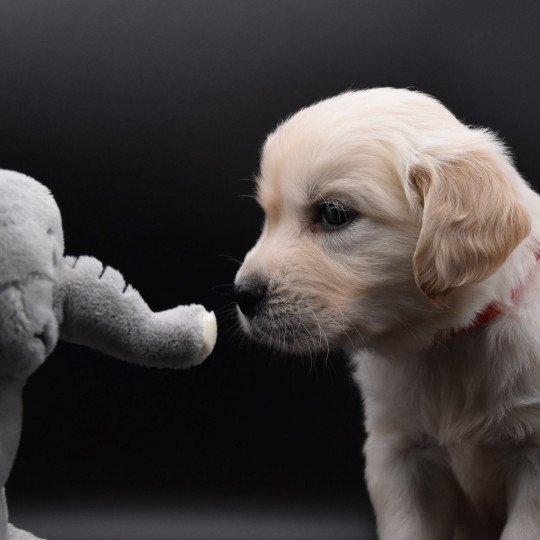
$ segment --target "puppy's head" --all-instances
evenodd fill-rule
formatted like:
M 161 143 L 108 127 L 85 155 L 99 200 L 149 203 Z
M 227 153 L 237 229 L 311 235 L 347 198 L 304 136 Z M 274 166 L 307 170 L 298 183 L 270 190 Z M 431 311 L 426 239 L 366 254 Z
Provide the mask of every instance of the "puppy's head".
M 450 302 L 454 290 L 490 277 L 530 231 L 529 217 L 518 201 L 522 182 L 506 156 L 503 146 L 485 130 L 472 129 L 462 124 L 436 100 L 418 92 L 393 89 L 374 89 L 343 94 L 299 111 L 269 136 L 263 149 L 257 195 L 266 217 L 262 234 L 240 268 L 235 281 L 240 320 L 246 332 L 253 338 L 295 352 L 332 348 L 356 348 L 368 342 L 369 338 L 432 316 L 439 305 Z

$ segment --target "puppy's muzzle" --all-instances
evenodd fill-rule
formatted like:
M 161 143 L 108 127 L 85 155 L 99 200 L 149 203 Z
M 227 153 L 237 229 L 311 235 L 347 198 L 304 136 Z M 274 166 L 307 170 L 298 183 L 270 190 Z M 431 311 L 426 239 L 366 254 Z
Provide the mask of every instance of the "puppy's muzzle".
M 234 287 L 234 297 L 235 301 L 242 312 L 246 317 L 250 318 L 254 317 L 257 312 L 261 307 L 267 295 L 267 285 L 261 278 L 250 277 L 252 278 L 243 279 L 236 283 Z

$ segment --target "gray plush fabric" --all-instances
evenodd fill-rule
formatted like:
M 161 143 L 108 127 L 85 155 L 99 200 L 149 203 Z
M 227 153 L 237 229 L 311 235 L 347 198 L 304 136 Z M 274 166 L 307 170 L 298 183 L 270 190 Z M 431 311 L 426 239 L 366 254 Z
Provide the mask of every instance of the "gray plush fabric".
M 120 359 L 151 367 L 185 368 L 200 363 L 213 349 L 216 339 L 216 317 L 199 305 L 181 306 L 158 313 L 153 312 L 134 288 L 126 284 L 121 274 L 92 257 L 64 257 L 64 242 L 60 212 L 50 192 L 38 182 L 20 173 L 0 169 L 0 488 L 5 485 L 15 457 L 20 435 L 22 412 L 22 389 L 27 377 L 41 365 L 54 348 L 59 338 L 96 349 Z M 29 540 L 37 538 L 8 524 L 4 490 L 0 494 L 0 540 Z
M 31 533 L 18 529 L 11 524 L 8 524 L 8 536 L 9 540 L 42 540 L 37 537 Z
M 60 330 L 60 338 L 75 343 L 90 346 L 113 356 L 139 364 L 156 367 L 173 367 L 189 366 L 203 359 L 201 352 L 203 348 L 203 322 L 208 312 L 200 305 L 181 306 L 158 313 L 152 312 L 140 295 L 131 285 L 127 285 L 119 272 L 109 267 L 105 267 L 96 258 L 84 256 L 79 258 L 68 257 L 62 261 L 60 272 L 59 295 L 63 302 L 61 308 L 63 318 Z

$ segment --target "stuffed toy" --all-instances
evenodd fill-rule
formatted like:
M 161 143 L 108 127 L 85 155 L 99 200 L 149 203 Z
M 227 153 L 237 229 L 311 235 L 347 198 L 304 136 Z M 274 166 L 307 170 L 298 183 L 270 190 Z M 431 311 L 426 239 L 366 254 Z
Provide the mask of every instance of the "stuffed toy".
M 59 339 L 93 348 L 120 359 L 145 366 L 175 368 L 185 368 L 202 362 L 211 352 L 215 344 L 217 331 L 215 315 L 198 305 L 180 306 L 158 313 L 153 313 L 137 291 L 125 282 L 121 274 L 92 257 L 64 257 L 64 242 L 60 212 L 52 195 L 42 184 L 22 174 L 0 169 L 0 477 L 1 487 L 0 514 L 0 540 L 36 540 L 36 536 L 9 525 L 4 490 L 18 447 L 22 417 L 22 390 L 28 376 L 38 368 L 52 351 Z

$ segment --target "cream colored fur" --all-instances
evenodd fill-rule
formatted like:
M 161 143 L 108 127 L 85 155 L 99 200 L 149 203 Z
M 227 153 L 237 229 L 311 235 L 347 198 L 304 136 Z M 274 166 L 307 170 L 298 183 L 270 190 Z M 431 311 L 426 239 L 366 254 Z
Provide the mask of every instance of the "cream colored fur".
M 540 540 L 540 264 L 534 256 L 540 248 L 540 198 L 517 173 L 502 143 L 489 131 L 465 126 L 435 99 L 418 92 L 387 88 L 345 93 L 299 111 L 270 134 L 262 152 L 258 197 L 266 215 L 263 233 L 238 272 L 237 282 L 255 275 L 268 285 L 267 295 L 257 314 L 250 319 L 239 313 L 244 330 L 253 338 L 288 351 L 306 352 L 342 349 L 350 354 L 365 403 L 367 480 L 381 540 L 495 539 L 512 540 Z M 338 201 L 355 211 L 358 216 L 341 229 L 327 231 L 317 220 L 323 202 Z M 491 303 L 501 306 L 503 313 L 485 326 L 460 333 Z

